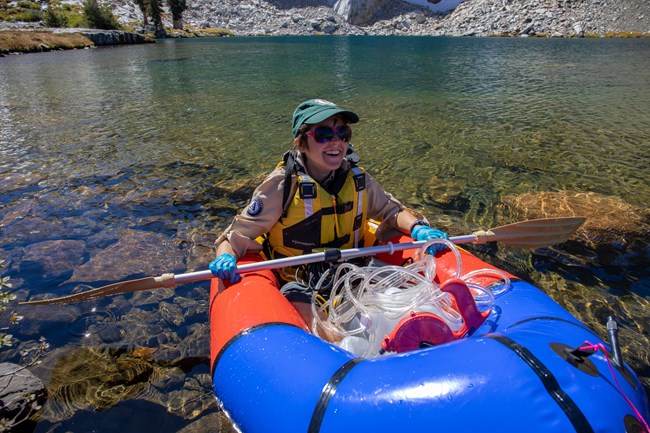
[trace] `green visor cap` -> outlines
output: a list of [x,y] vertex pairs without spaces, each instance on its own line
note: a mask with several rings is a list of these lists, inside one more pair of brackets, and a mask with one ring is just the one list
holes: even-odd
[[343,109],[331,102],[321,99],[311,99],[300,104],[295,110],[293,114],[292,125],[292,130],[294,138],[298,136],[300,127],[304,124],[315,124],[323,121],[337,114],[342,114],[346,119],[348,123],[357,123],[359,119],[358,115],[351,111]]

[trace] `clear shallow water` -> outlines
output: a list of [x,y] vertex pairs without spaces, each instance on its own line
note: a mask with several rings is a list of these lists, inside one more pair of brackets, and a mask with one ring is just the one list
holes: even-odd
[[[650,40],[590,40],[352,37],[348,38],[245,38],[166,41],[153,45],[26,55],[0,59],[0,259],[7,260],[2,273],[11,277],[21,300],[42,293],[66,294],[81,283],[84,287],[171,271],[178,273],[208,265],[213,237],[247,201],[253,188],[290,146],[290,116],[297,102],[317,96],[336,101],[360,113],[353,140],[366,168],[407,205],[418,208],[455,235],[502,224],[495,207],[503,196],[545,191],[590,191],[619,199],[643,210],[650,204]],[[140,430],[146,419],[162,419],[162,432],[211,421],[226,431],[210,395],[206,318],[207,284],[195,284],[168,290],[117,297],[68,307],[20,309],[27,319],[14,333],[25,348],[44,334],[54,347],[36,372],[47,381],[52,396],[37,425],[37,431],[68,431],[91,427],[97,431]],[[590,254],[559,247],[529,253],[494,247],[479,250],[483,257],[537,284],[578,317],[602,334],[608,313],[622,318],[621,335],[631,364],[649,384],[650,287],[647,241],[635,255],[621,254],[610,268],[593,264]],[[4,359],[16,360],[17,350],[2,351]]]

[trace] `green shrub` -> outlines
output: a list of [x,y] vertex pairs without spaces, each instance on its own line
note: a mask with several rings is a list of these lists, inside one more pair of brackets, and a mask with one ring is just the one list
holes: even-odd
[[97,0],[84,0],[83,4],[84,16],[90,27],[100,29],[109,30],[118,29],[121,27],[109,9],[99,4]]
[[61,7],[55,7],[50,4],[49,8],[44,12],[43,19],[44,22],[47,27],[88,27],[88,24],[80,8],[70,7],[65,7],[70,5],[64,5]]
[[57,8],[50,6],[43,15],[43,21],[47,27],[65,27],[67,23],[66,16],[63,11],[59,8]]
[[38,2],[22,1],[17,3],[19,8],[37,10],[41,10],[41,6]]
[[10,11],[8,16],[6,20],[13,21],[29,21],[27,22],[41,21],[43,17],[43,14],[41,10],[27,9],[20,9],[14,12]]
[[85,18],[82,14],[76,13],[71,13],[66,15],[66,26],[71,28],[86,27],[87,25]]

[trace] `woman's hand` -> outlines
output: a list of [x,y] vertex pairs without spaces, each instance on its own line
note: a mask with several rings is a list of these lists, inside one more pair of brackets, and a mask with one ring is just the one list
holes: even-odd
[[224,253],[219,255],[216,259],[209,264],[209,269],[215,277],[217,277],[222,280],[227,280],[234,284],[238,282],[242,279],[237,273],[236,258],[232,254]]
[[[428,241],[434,239],[449,239],[448,234],[440,230],[435,229],[424,225],[416,225],[413,229],[410,236],[418,241]],[[427,253],[432,255],[447,248],[446,244],[438,243],[437,244],[433,244],[427,249]]]

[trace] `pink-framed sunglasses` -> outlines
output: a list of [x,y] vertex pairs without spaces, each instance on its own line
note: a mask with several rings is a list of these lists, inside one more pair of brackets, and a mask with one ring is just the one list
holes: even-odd
[[341,141],[349,142],[352,136],[352,132],[351,128],[347,125],[342,125],[334,128],[327,126],[320,126],[313,129],[307,132],[306,135],[312,137],[316,142],[321,143],[326,143],[334,139],[336,135]]

